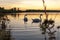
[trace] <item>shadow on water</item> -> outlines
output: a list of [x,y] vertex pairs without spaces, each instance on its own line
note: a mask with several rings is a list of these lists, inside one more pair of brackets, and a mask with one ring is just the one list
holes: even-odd
[[10,29],[6,29],[8,24],[10,21],[6,15],[2,14],[0,16],[0,40],[11,40],[11,31],[10,33],[11,30]]

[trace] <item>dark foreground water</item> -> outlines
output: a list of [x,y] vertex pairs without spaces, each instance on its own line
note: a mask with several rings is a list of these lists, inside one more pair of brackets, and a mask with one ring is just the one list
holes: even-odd
[[[53,32],[53,31],[57,31],[55,33],[52,33],[52,35],[50,35],[47,33],[46,34],[42,34],[42,31],[40,27],[40,23],[32,23],[32,19],[37,18],[39,19],[40,15],[39,14],[41,14],[41,13],[17,13],[17,14],[13,13],[13,14],[9,14],[7,13],[7,14],[0,14],[0,40],[60,40],[60,30],[59,29],[57,29],[57,26],[59,26],[60,25],[60,13],[57,13],[57,14],[56,13],[49,13],[49,19],[52,18],[55,21],[55,25],[54,28],[51,29],[51,30]],[[28,22],[24,22],[23,18],[24,19],[24,15],[27,14]],[[42,18],[43,20],[45,19],[45,15],[42,12],[43,15]],[[6,18],[7,20],[4,19],[4,20],[2,20],[2,18]],[[3,25],[6,27],[4,28]],[[5,22],[5,25],[4,25],[4,22]],[[52,38],[52,36],[55,38]],[[4,22],[1,21],[4,21]],[[49,31],[47,30],[47,31]],[[3,24],[2,23],[3,23]]]

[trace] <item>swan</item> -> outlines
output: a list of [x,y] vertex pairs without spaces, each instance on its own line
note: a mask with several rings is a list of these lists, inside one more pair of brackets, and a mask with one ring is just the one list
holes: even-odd
[[33,21],[31,22],[36,23],[41,22],[41,20],[36,18],[31,20]]

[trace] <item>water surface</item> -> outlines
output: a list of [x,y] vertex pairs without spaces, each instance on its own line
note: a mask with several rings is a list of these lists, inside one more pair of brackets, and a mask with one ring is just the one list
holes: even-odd
[[[9,32],[9,36],[6,36],[10,39],[8,40],[45,40],[45,36],[46,38],[46,40],[50,40],[48,35],[46,34],[47,35],[43,35],[40,27],[40,23],[32,23],[32,19],[36,18],[40,19],[40,14],[43,14],[42,18],[44,21],[45,17],[45,14],[43,13],[18,13],[14,14],[16,13],[8,14],[9,13],[5,14],[1,14],[0,17],[6,17],[7,16],[10,21],[8,22],[10,23],[6,23],[7,25],[6,30],[5,28],[6,31],[5,32],[9,31],[8,34]],[[56,40],[60,40],[60,33],[59,35],[60,32],[57,28],[58,25],[60,25],[60,13],[54,12],[52,13],[48,13],[49,15],[49,19],[51,19],[52,18],[55,22],[55,26],[52,30],[52,31],[54,30],[58,31],[55,33]],[[27,14],[28,22],[24,22],[24,19],[23,21],[24,17],[25,14]],[[0,39],[4,39],[2,38],[0,38]],[[3,31],[4,31],[3,29],[2,33]],[[3,33],[3,34],[4,34],[5,33]]]

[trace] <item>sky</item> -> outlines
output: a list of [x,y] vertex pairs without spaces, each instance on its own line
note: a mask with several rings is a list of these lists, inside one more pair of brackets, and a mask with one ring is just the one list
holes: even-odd
[[[4,8],[9,9],[15,7],[22,9],[20,10],[32,9],[44,9],[42,0],[0,0],[0,7],[6,7]],[[45,5],[46,3],[47,10],[60,10],[60,0],[45,0]]]

